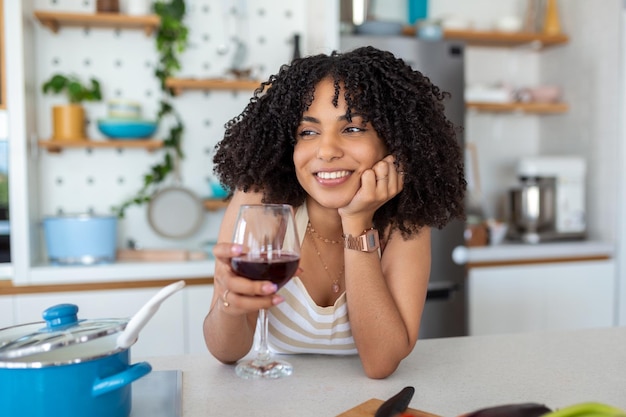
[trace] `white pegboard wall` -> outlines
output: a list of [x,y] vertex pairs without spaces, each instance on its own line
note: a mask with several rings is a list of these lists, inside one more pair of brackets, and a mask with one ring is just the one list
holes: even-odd
[[[306,1],[259,0],[255,1],[198,0],[186,2],[187,9],[186,22],[189,27],[189,47],[182,57],[182,69],[176,76],[198,78],[227,77],[236,49],[236,41],[244,42],[248,52],[242,66],[252,68],[253,76],[264,79],[290,60],[293,53],[293,34],[301,34],[301,52],[306,53]],[[103,102],[85,104],[89,120],[88,135],[92,140],[105,139],[96,128],[96,119],[106,117],[106,101],[115,98],[135,100],[142,104],[144,118],[155,118],[162,92],[153,73],[157,58],[154,35],[148,37],[140,30],[62,27],[55,35],[37,22],[35,33],[37,63],[36,82],[39,86],[54,73],[73,73],[84,79],[95,77],[102,83]],[[109,214],[111,207],[134,195],[151,165],[162,160],[162,151],[99,149],[67,149],[56,155],[39,149],[37,159],[40,169],[39,211],[42,217],[60,212],[71,213],[90,211]],[[183,151],[186,157],[181,165],[182,184],[203,198],[209,195],[207,180],[212,177],[213,146],[222,138],[225,123],[241,112],[249,100],[252,92],[206,91],[186,91],[171,101],[185,124]],[[202,230],[194,236],[181,241],[162,238],[152,231],[146,219],[146,206],[130,208],[119,228],[121,245],[131,238],[144,247],[198,247],[202,242],[216,238],[222,212],[208,212]],[[95,0],[34,0],[34,10],[43,10],[91,13],[95,11]],[[45,140],[51,136],[51,105],[65,101],[63,97],[39,94],[37,98],[37,135]],[[170,121],[165,120],[155,138],[165,138]]]

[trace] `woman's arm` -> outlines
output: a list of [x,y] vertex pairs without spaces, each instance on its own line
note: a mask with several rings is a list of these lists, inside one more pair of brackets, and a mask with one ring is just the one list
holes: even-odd
[[276,286],[268,281],[254,281],[235,275],[230,266],[230,258],[239,254],[239,247],[230,243],[239,208],[242,204],[256,204],[261,203],[262,194],[236,191],[233,196],[225,212],[220,228],[217,244],[214,249],[215,261],[214,286],[214,292],[209,312],[204,321],[203,330],[206,344],[210,352],[219,360],[225,363],[233,363],[247,354],[252,346],[258,312],[259,308],[269,308],[283,299],[276,295]]
[[[345,275],[348,309],[353,337],[366,374],[372,378],[384,378],[393,373],[399,364],[413,349],[417,340],[421,316],[424,306],[430,272],[431,253],[430,244],[430,229],[425,227],[416,235],[405,241],[397,229],[385,239],[386,243],[381,257],[375,252],[363,252],[344,248]],[[376,209],[399,193],[403,187],[403,174],[395,167],[392,156],[387,156],[370,170],[364,172],[361,177],[361,188],[349,204],[339,210],[342,222],[343,233],[357,236],[372,225],[373,215]]]
[[370,253],[344,249],[346,290],[349,295],[347,302],[353,336],[366,374],[372,378],[384,378],[393,373],[399,364],[413,349],[417,340],[421,316],[425,301],[430,270],[430,228],[423,228],[417,236],[405,241],[397,231],[393,233],[380,259],[377,252]]

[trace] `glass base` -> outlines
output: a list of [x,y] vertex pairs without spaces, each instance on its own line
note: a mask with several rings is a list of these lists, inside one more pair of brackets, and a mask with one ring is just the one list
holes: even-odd
[[293,372],[293,366],[287,362],[278,360],[270,360],[266,362],[262,362],[257,360],[242,361],[237,365],[235,371],[238,376],[245,379],[276,379],[291,375]]

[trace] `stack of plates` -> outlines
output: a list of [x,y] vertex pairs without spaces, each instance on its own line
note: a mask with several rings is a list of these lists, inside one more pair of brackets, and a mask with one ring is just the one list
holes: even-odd
[[101,119],[97,121],[100,132],[112,139],[126,139],[130,140],[150,137],[155,131],[157,127],[157,123],[155,121],[151,121],[138,119]]
[[147,138],[154,134],[157,128],[157,121],[146,120],[141,118],[141,105],[135,102],[124,100],[113,100],[108,103],[108,118],[98,120],[98,127],[101,133],[112,139],[121,140],[133,140]]

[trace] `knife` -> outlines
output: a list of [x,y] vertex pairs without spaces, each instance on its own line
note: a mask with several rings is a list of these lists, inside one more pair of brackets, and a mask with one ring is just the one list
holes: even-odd
[[375,417],[392,417],[397,415],[403,412],[407,409],[410,402],[415,392],[415,388],[411,386],[407,386],[398,393],[393,396],[387,400],[379,407],[374,416]]

